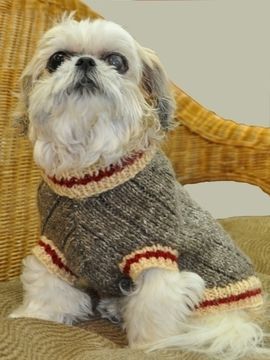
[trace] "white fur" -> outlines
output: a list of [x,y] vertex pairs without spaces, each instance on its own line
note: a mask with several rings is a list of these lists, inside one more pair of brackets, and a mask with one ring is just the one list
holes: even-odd
[[130,347],[140,347],[150,343],[150,344],[161,339],[178,334],[181,329],[182,325],[198,304],[202,297],[204,289],[204,282],[201,277],[194,273],[190,272],[177,272],[154,268],[142,273],[136,281],[136,290],[126,297],[123,312],[124,326],[127,332]]
[[187,323],[183,325],[178,335],[167,338],[147,346],[150,351],[167,348],[174,348],[189,351],[191,350],[207,354],[217,359],[233,360],[242,358],[245,359],[249,356],[254,356],[258,360],[260,355],[267,359],[270,357],[270,350],[264,347],[264,340],[266,337],[261,327],[252,321],[252,317],[248,311],[240,310],[234,310],[205,316],[191,317]]
[[[27,110],[29,118],[29,135],[34,147],[34,160],[49,174],[61,174],[66,171],[77,170],[92,165],[101,159],[105,166],[117,161],[129,152],[145,149],[149,144],[162,139],[163,134],[160,130],[159,120],[153,121],[155,116],[154,109],[150,109],[139,87],[143,70],[142,55],[145,62],[149,62],[152,55],[145,52],[123,28],[116,24],[103,20],[92,21],[88,20],[77,22],[71,18],[67,18],[61,23],[48,31],[41,40],[36,54],[24,72],[22,78],[29,79],[29,93],[22,98],[27,97]],[[83,55],[91,56],[97,64],[95,73],[91,74],[100,90],[95,94],[79,94],[71,90],[78,79],[78,74],[75,64],[78,58]],[[101,60],[100,56],[111,51],[118,52],[125,56],[129,62],[129,68],[126,74],[120,74]],[[74,56],[67,60],[53,73],[49,74],[44,70],[49,57],[60,49],[72,52]]]
[[97,307],[97,310],[100,314],[102,318],[110,320],[113,323],[117,323],[121,322],[121,309],[122,299],[118,298],[104,298],[102,299],[101,299]]
[[21,277],[22,285],[23,283],[24,295],[23,304],[9,315],[13,318],[26,317],[44,319],[67,324],[71,324],[77,321],[86,320],[89,316],[93,314],[91,299],[87,294],[75,288],[51,273],[37,260],[35,256],[31,255],[23,260],[24,268]]
[[201,299],[204,291],[204,282],[197,274],[189,272],[181,272],[177,273],[166,270],[156,269],[150,269],[141,274],[136,283],[136,291],[125,298],[123,308],[121,309],[128,338],[131,347],[150,351],[167,348],[201,352],[209,355],[217,359],[236,360],[250,355],[257,356],[262,355],[269,359],[270,355],[270,350],[263,347],[265,335],[261,327],[254,322],[250,310],[238,310],[221,312],[216,314],[196,315],[192,312]]

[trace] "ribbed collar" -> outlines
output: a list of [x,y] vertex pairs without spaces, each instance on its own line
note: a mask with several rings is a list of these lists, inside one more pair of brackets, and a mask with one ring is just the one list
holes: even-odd
[[119,161],[106,167],[90,166],[90,167],[80,171],[70,173],[66,173],[62,176],[50,176],[43,172],[43,179],[54,192],[60,195],[79,199],[86,198],[109,190],[127,181],[136,176],[139,172],[143,170],[153,157],[156,151],[156,147],[152,146],[147,149],[148,150],[135,152],[130,155],[123,158]]

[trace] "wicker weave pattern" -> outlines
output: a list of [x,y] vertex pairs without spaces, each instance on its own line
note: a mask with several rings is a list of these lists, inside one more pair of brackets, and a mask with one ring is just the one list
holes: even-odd
[[[0,281],[15,277],[20,273],[21,265],[21,260],[29,251],[37,240],[39,231],[39,220],[36,208],[36,191],[40,176],[39,172],[33,163],[30,145],[26,139],[17,137],[11,125],[11,119],[10,115],[16,101],[11,92],[18,91],[18,80],[22,71],[31,58],[37,42],[42,34],[63,11],[77,10],[76,18],[81,18],[98,15],[76,0],[0,0],[0,159]],[[209,180],[231,180],[244,181],[259,185],[264,190],[270,193],[270,159],[268,155],[270,144],[270,130],[262,128],[239,125],[231,121],[226,121],[204,108],[183,92],[174,86],[175,95],[178,105],[176,116],[182,125],[172,134],[166,147],[168,154],[172,160],[179,178],[184,184]]]
[[95,13],[91,11],[77,0],[0,0],[0,118],[0,194],[1,198],[0,207],[0,281],[12,278],[19,274],[21,266],[21,259],[28,253],[37,239],[39,230],[38,226],[39,220],[36,207],[36,191],[40,176],[39,172],[33,163],[31,148],[27,139],[16,136],[15,130],[12,126],[11,112],[17,100],[12,95],[13,91],[18,91],[18,80],[22,71],[31,58],[38,40],[46,29],[50,27],[55,19],[65,11],[77,10],[77,19],[89,16],[96,17]]
[[226,120],[220,117],[213,112],[208,110],[194,100],[183,91],[173,85],[175,97],[177,101],[177,106],[176,117],[182,124],[171,134],[165,149],[172,161],[180,182],[183,184],[197,183],[207,181],[230,180],[249,183],[255,185],[260,186],[262,190],[270,194],[270,130],[266,128],[239,124],[231,120]]
[[[189,184],[210,181],[229,180],[243,182],[259,186],[265,193],[270,193],[270,161],[269,150],[260,148],[256,146],[252,147],[244,145],[228,145],[217,142],[210,141],[192,131],[184,125],[180,125],[178,129],[170,136],[170,146],[166,149],[167,155],[171,158],[179,180],[183,184]],[[234,124],[228,123],[228,127],[230,126],[234,127]]]

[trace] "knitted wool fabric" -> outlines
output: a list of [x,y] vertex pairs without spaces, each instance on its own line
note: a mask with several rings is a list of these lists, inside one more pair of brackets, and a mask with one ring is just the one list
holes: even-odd
[[122,165],[117,164],[105,169],[90,169],[79,174],[70,174],[63,178],[49,177],[45,175],[38,192],[38,201],[41,217],[42,239],[33,252],[50,270],[71,283],[75,283],[76,278],[87,280],[88,284],[102,296],[122,296],[118,284],[124,276],[135,280],[143,270],[152,267],[158,267],[174,271],[191,271],[197,273],[205,280],[206,286],[204,297],[197,310],[203,312],[231,308],[242,308],[260,305],[262,301],[262,292],[260,282],[255,275],[251,262],[236,246],[230,237],[208,212],[201,209],[190,197],[183,187],[176,181],[174,172],[169,161],[161,151],[152,149],[143,153],[139,153],[123,161]]

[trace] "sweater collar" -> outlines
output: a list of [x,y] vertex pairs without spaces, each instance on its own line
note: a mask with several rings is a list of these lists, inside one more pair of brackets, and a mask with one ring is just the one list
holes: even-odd
[[62,176],[50,176],[43,172],[43,179],[54,192],[62,196],[66,196],[70,198],[74,198],[81,199],[96,195],[114,188],[136,176],[139,172],[143,170],[152,159],[157,149],[153,146],[144,151],[137,151],[123,158],[119,161],[106,167],[91,166],[83,170],[71,173],[66,173]]

